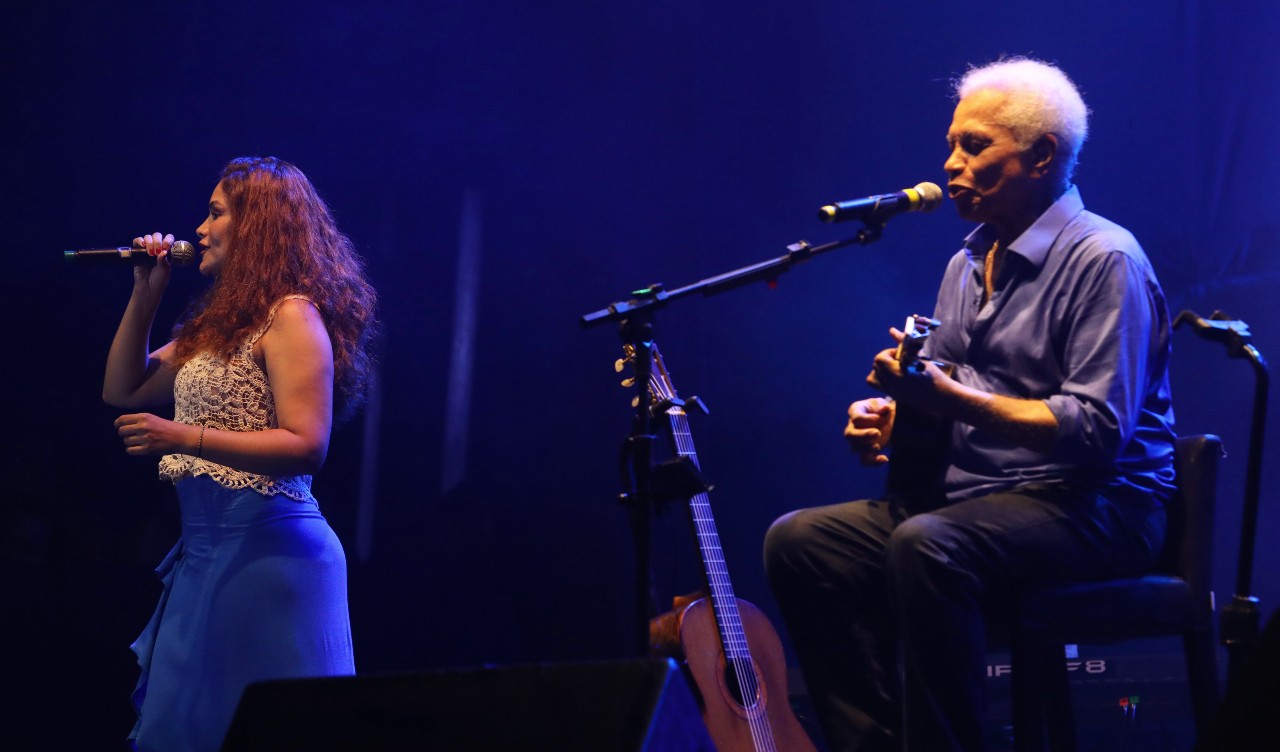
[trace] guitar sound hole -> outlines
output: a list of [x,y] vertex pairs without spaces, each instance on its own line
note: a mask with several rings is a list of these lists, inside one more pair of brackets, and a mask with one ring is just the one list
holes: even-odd
[[[744,667],[742,672],[736,671],[732,662],[727,662],[724,669],[725,685],[733,699],[737,704],[745,708],[750,708],[756,704],[758,697],[758,683],[755,677],[753,668],[749,665]],[[745,681],[746,687],[742,686]]]

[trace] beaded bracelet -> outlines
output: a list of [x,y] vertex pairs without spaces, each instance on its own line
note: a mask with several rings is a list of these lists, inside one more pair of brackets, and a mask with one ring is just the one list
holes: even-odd
[[202,425],[198,441],[196,456],[199,458],[202,456],[203,439],[206,427]]

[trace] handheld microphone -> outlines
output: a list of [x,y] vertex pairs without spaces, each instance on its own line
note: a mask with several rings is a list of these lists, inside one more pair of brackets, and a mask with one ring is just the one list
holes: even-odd
[[[155,257],[148,254],[145,249],[130,247],[119,247],[115,248],[70,250],[64,252],[64,261],[79,266],[94,266],[147,265],[155,263]],[[195,248],[186,240],[180,240],[173,243],[169,250],[170,263],[174,266],[187,266],[195,259]]]
[[818,213],[820,219],[827,222],[840,222],[855,219],[860,219],[868,223],[883,223],[896,214],[911,211],[926,212],[931,211],[939,205],[943,195],[940,187],[932,182],[922,182],[914,187],[897,192],[835,203],[821,207]]

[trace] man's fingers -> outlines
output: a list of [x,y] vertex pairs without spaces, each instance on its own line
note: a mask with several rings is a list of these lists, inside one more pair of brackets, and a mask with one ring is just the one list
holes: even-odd
[[862,453],[860,456],[861,463],[867,466],[874,466],[884,464],[886,464],[889,460],[887,456],[876,451]]

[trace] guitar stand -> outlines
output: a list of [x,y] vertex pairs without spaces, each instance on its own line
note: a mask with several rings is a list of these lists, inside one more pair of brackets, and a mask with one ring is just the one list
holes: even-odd
[[636,326],[629,320],[623,322],[622,333],[633,355],[636,385],[646,385],[639,389],[635,401],[635,419],[632,433],[623,441],[620,454],[620,472],[623,490],[618,498],[628,509],[637,562],[635,595],[637,654],[643,657],[651,652],[650,616],[658,611],[651,565],[651,536],[650,509],[661,510],[671,501],[686,501],[697,494],[713,489],[690,458],[679,456],[655,463],[653,459],[653,448],[657,437],[652,433],[652,419],[673,407],[694,404],[705,413],[707,408],[698,397],[690,397],[688,401],[672,398],[653,403],[647,386],[654,343],[650,336],[652,328],[648,321]]
[[1232,689],[1238,686],[1250,655],[1259,638],[1259,620],[1258,599],[1250,594],[1259,499],[1263,440],[1269,388],[1269,376],[1265,359],[1250,342],[1251,334],[1247,324],[1216,310],[1207,320],[1188,310],[1184,310],[1175,318],[1174,329],[1185,323],[1191,325],[1193,332],[1202,338],[1224,344],[1227,348],[1229,357],[1248,359],[1255,373],[1255,397],[1253,406],[1244,503],[1235,594],[1229,604],[1223,607],[1220,616],[1220,637],[1228,652],[1227,689],[1229,696],[1234,696]]
[[652,488],[655,502],[662,504],[671,501],[686,501],[698,493],[710,492],[715,487],[708,483],[694,463],[688,457],[680,456],[663,461],[653,468],[653,481]]
[[[653,341],[653,317],[657,310],[675,300],[697,292],[707,296],[727,291],[755,281],[765,281],[771,288],[776,286],[779,276],[795,265],[822,253],[855,244],[866,245],[881,237],[885,222],[868,222],[852,237],[814,246],[803,240],[788,245],[785,255],[734,270],[670,291],[661,284],[654,284],[631,293],[631,298],[581,316],[579,321],[584,328],[610,321],[619,323],[621,337],[634,359],[635,419],[632,432],[623,442],[620,459],[623,492],[618,497],[628,510],[636,553],[636,646],[638,655],[647,657],[649,650],[649,619],[655,609],[650,560],[650,505],[660,500],[658,491],[694,489],[684,499],[708,488],[700,476],[695,480],[677,477],[688,473],[684,470],[657,470],[652,462],[655,438],[651,426],[654,412],[649,393],[650,363]],[[659,483],[670,485],[660,490]],[[670,476],[660,481],[659,475]],[[706,411],[699,401],[696,405]]]
[[636,560],[634,603],[637,625],[635,650],[638,657],[647,657],[649,653],[649,618],[654,609],[654,588],[650,554],[651,525],[649,508],[653,498],[653,449],[656,438],[652,431],[652,416],[650,395],[647,386],[650,376],[652,345],[652,324],[649,311],[641,311],[638,315],[622,320],[619,332],[633,361],[636,395],[634,399],[635,417],[631,434],[623,441],[620,454],[620,473],[623,490],[618,499],[627,508]]

